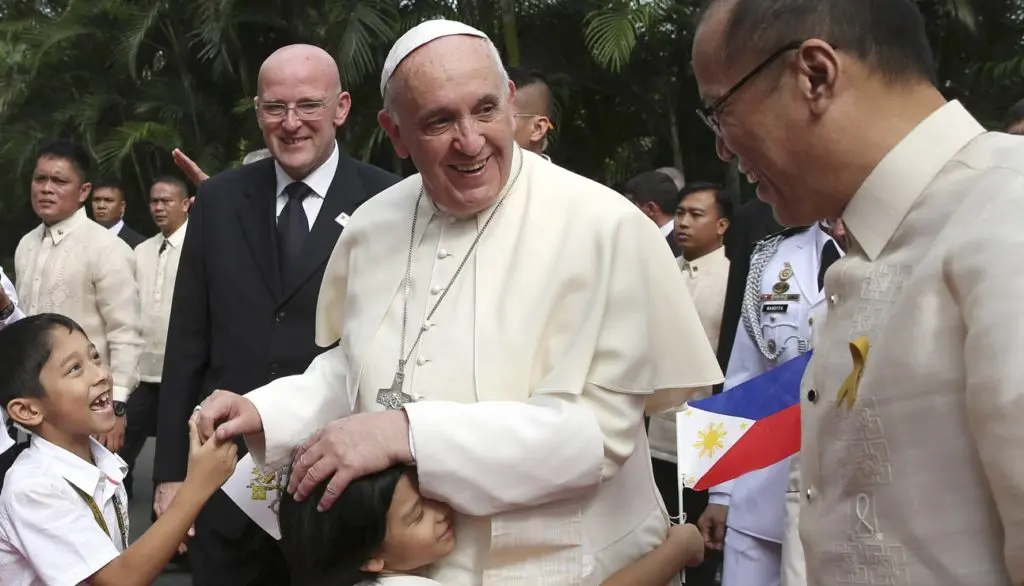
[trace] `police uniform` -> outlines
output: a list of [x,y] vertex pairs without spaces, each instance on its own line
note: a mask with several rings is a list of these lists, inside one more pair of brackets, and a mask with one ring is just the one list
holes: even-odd
[[[725,391],[809,350],[814,308],[825,300],[819,284],[823,256],[828,262],[838,256],[838,245],[817,225],[789,229],[759,241],[752,255],[744,298],[742,315],[728,364]],[[750,473],[710,490],[710,503],[728,506],[722,586],[778,586],[785,573],[785,586],[805,586],[803,557],[797,529],[799,507],[797,455],[770,467]],[[831,251],[822,253],[827,246]]]

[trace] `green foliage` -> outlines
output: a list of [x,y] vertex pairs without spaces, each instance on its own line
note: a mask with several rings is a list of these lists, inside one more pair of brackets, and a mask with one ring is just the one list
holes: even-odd
[[[334,54],[354,106],[338,137],[352,155],[401,172],[414,171],[408,163],[398,160],[375,118],[380,105],[378,72],[393,41],[421,20],[442,16],[462,20],[490,34],[508,60],[546,72],[553,85],[556,129],[549,152],[560,164],[612,186],[643,170],[666,165],[682,166],[690,179],[722,180],[730,170],[715,158],[713,137],[692,112],[699,102],[690,66],[690,44],[700,0],[157,0],[0,0],[0,171],[9,181],[0,195],[0,257],[11,254],[18,238],[35,222],[28,205],[28,184],[35,151],[46,140],[62,136],[79,140],[94,155],[98,174],[121,180],[128,188],[129,222],[147,232],[144,195],[151,177],[174,170],[169,150],[179,146],[211,174],[237,164],[246,153],[264,145],[251,108],[260,64],[274,49],[295,42],[315,43]],[[1024,73],[1021,44],[1024,39],[1021,0],[920,0],[939,62],[939,82],[948,96],[961,99],[981,119],[995,124],[1014,100]]]

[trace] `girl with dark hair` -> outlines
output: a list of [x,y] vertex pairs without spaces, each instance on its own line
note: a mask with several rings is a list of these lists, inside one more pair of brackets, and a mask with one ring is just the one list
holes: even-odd
[[[424,576],[431,565],[450,553],[455,546],[454,516],[449,505],[425,498],[419,493],[414,470],[405,466],[397,466],[357,479],[346,488],[332,508],[323,512],[316,510],[328,482],[321,483],[305,501],[295,502],[287,492],[283,494],[279,511],[281,545],[290,568],[292,586],[363,586],[377,584],[384,586],[439,586],[438,582]],[[610,577],[602,586],[663,586],[686,567],[698,565],[703,560],[704,540],[693,524],[671,526],[666,542],[644,557]]]

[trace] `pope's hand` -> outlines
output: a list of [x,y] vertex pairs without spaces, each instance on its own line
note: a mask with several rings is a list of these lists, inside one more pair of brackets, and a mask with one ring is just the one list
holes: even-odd
[[248,399],[243,396],[224,390],[217,390],[203,401],[198,412],[198,426],[201,440],[204,442],[215,434],[217,438],[222,441],[238,436],[263,432],[263,425],[261,417],[254,404]]
[[299,501],[306,499],[316,486],[329,477],[330,481],[319,504],[319,510],[324,511],[330,508],[348,485],[357,478],[384,470],[394,465],[403,463],[412,464],[412,459],[409,441],[409,423],[404,410],[355,414],[329,423],[303,444],[295,454],[288,490]]

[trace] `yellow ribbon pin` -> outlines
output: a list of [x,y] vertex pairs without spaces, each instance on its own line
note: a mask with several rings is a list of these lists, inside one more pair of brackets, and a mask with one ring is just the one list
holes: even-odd
[[840,407],[845,401],[847,410],[851,410],[856,402],[859,383],[863,373],[869,351],[869,342],[867,338],[863,336],[859,336],[849,344],[853,365],[852,371],[846,378],[839,390],[836,401],[837,407]]

